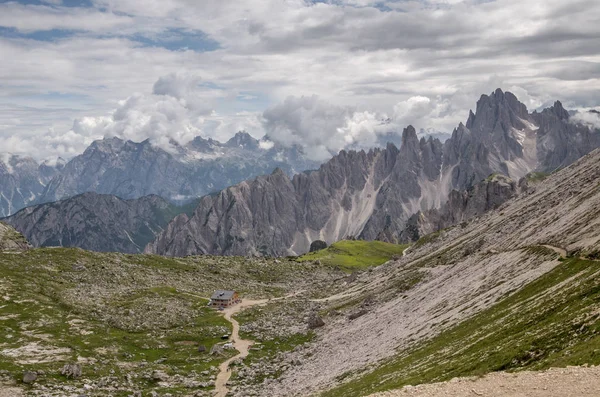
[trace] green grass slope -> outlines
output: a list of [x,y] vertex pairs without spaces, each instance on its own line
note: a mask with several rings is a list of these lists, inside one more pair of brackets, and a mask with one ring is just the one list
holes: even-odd
[[338,266],[348,271],[363,270],[373,266],[381,265],[391,259],[396,255],[402,255],[402,252],[409,246],[388,243],[379,241],[344,240],[335,243],[325,249],[306,254],[297,258],[297,262],[313,261],[318,260],[323,264],[331,266]]
[[[311,288],[304,280],[316,281],[317,288],[322,288],[345,273],[332,268],[287,260],[206,256],[174,259],[148,255],[131,255],[88,252],[78,249],[46,248],[17,253],[0,253],[0,369],[7,370],[12,381],[19,384],[25,370],[44,371],[30,391],[44,387],[59,392],[65,386],[74,388],[72,394],[82,394],[84,378],[96,395],[130,396],[136,390],[146,395],[151,389],[161,394],[185,395],[204,390],[210,395],[210,380],[218,372],[216,367],[236,351],[229,350],[222,356],[199,352],[198,347],[202,345],[209,349],[221,340],[221,336],[230,332],[230,325],[218,312],[207,307],[207,297],[217,288],[237,289],[243,298],[263,298],[280,296],[300,288]],[[65,363],[80,363],[84,369],[82,379],[67,379],[59,373]],[[165,372],[171,378],[165,383],[153,375],[156,370]]]
[[600,365],[600,262],[570,258],[563,261],[558,267],[487,310],[430,340],[422,343],[406,351],[399,352],[396,357],[383,363],[375,369],[361,374],[348,373],[338,379],[343,385],[325,392],[321,396],[360,396],[404,386],[449,380],[454,377],[480,375],[493,371],[532,370],[587,364]]

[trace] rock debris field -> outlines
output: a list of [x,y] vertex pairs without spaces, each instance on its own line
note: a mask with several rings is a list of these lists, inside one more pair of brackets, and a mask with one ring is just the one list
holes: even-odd
[[481,378],[474,377],[464,378],[456,378],[446,382],[413,386],[407,386],[401,389],[374,394],[368,397],[402,397],[406,396],[417,397],[474,397],[478,396],[497,397],[593,397],[600,396],[600,367],[569,367],[565,368],[553,368],[546,371],[527,371],[515,373],[502,372],[489,374]]

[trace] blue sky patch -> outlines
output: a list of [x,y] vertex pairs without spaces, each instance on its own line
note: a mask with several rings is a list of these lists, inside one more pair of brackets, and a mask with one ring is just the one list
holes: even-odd
[[133,35],[130,39],[146,47],[159,47],[174,51],[179,51],[190,50],[198,52],[205,52],[217,50],[221,47],[218,42],[212,39],[202,31],[197,30],[193,31],[177,28],[171,28],[155,36]]
[[0,26],[0,37],[10,38],[27,39],[51,42],[70,37],[76,34],[78,32],[74,30],[62,29],[54,29],[42,31],[28,32],[30,33],[19,32],[16,28],[6,27]]

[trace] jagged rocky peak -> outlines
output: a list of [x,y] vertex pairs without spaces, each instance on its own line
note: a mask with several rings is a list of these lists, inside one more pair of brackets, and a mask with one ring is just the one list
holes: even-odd
[[554,115],[559,119],[562,120],[568,120],[570,116],[568,111],[564,109],[563,105],[560,101],[556,101],[553,106],[544,110],[545,111]]
[[[555,164],[569,164],[600,145],[600,141],[583,127],[577,127],[563,120],[562,106],[556,105],[552,114],[528,114],[527,109],[512,93],[498,89],[490,95],[483,95],[477,103],[476,112],[471,112],[466,125],[461,123],[443,145],[438,139],[420,139],[412,126],[406,127],[401,136],[401,148],[389,143],[385,150],[343,151],[313,172],[296,175],[292,180],[274,175],[242,183],[226,190],[216,196],[204,198],[193,216],[176,220],[148,248],[149,252],[178,256],[199,253],[232,254],[260,253],[271,255],[299,254],[308,251],[311,242],[318,239],[330,243],[349,236],[367,239],[398,241],[411,216],[420,211],[437,210],[449,199],[453,200],[446,218],[456,219],[494,207],[497,203],[489,194],[502,200],[512,195],[516,184],[500,175],[484,181],[495,172],[517,180],[533,170],[552,171]],[[474,189],[474,196],[462,196],[468,189]]]
[[93,141],[90,145],[84,152],[84,154],[87,152],[99,151],[109,153],[118,152],[124,145],[126,141],[118,137],[114,136],[115,137],[105,137],[105,138]]
[[523,129],[528,127],[529,114],[525,105],[519,101],[515,95],[510,92],[504,92],[500,88],[490,95],[482,95],[477,103],[475,115],[471,110],[466,127],[471,130],[482,133],[495,134],[502,132],[506,133],[511,127],[519,129]]
[[210,138],[204,138],[200,136],[197,136],[189,142],[186,146],[192,150],[204,153],[208,153],[213,152],[217,148],[221,146],[221,143]]
[[255,139],[248,133],[244,131],[239,131],[231,138],[224,144],[228,147],[240,147],[246,149],[255,149],[259,147],[259,140]]
[[411,125],[409,125],[403,130],[402,137],[402,146],[406,147],[414,150],[418,147],[419,143],[419,139],[416,132],[415,128]]

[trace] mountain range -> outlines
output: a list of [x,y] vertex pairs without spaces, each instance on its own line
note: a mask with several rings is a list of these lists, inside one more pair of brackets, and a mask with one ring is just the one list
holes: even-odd
[[203,197],[192,216],[181,214],[147,247],[146,252],[175,256],[202,254],[241,255],[254,254],[279,256],[306,253],[312,241],[323,240],[329,243],[348,237],[370,240],[377,239],[393,242],[401,241],[410,217],[419,212],[442,207],[451,191],[469,189],[492,174],[501,173],[516,182],[532,171],[552,172],[568,165],[600,145],[600,134],[581,124],[575,123],[559,101],[549,108],[531,113],[512,93],[498,89],[490,95],[481,95],[474,112],[470,112],[467,122],[458,126],[444,143],[431,137],[419,139],[414,128],[410,126],[403,131],[400,149],[390,143],[387,148],[364,151],[343,151],[315,171],[297,174],[291,178],[281,169],[228,188],[214,195]]
[[27,206],[56,201],[87,192],[115,195],[123,199],[135,199],[143,196],[155,194],[175,203],[181,203],[219,190],[252,177],[270,172],[278,166],[291,175],[304,170],[317,168],[319,164],[307,158],[299,146],[285,147],[270,141],[267,137],[257,140],[245,132],[239,132],[225,143],[208,138],[197,137],[183,146],[173,142],[169,151],[154,145],[148,140],[138,143],[114,137],[95,141],[81,154],[66,162],[61,159],[53,167],[47,163],[38,164],[33,158],[5,155],[0,164],[0,216],[8,216]]
[[[73,246],[97,251],[144,252],[175,256],[204,254],[281,256],[303,254],[316,239],[331,243],[346,238],[407,242],[481,214],[530,189],[531,171],[543,175],[564,167],[600,145],[600,134],[581,124],[576,123],[558,100],[551,108],[532,113],[511,93],[497,90],[490,95],[483,95],[465,124],[460,124],[444,143],[423,129],[418,133],[410,126],[403,131],[398,147],[393,143],[367,151],[343,151],[314,171],[296,172],[314,166],[298,147],[284,148],[265,139],[259,141],[241,132],[224,144],[199,137],[184,146],[174,144],[171,152],[155,147],[148,141],[139,143],[113,138],[96,141],[81,155],[66,163],[37,165],[32,159],[11,157],[3,175],[10,182],[2,185],[3,197],[20,197],[20,205],[40,203],[5,219],[28,238],[34,246]],[[173,205],[212,189],[217,190],[182,208]],[[225,185],[265,172],[269,173],[217,191]]]

